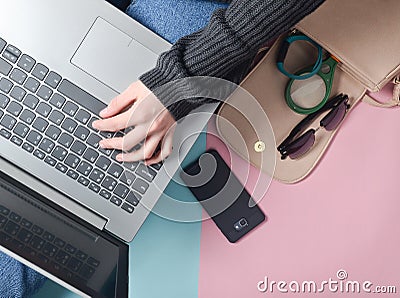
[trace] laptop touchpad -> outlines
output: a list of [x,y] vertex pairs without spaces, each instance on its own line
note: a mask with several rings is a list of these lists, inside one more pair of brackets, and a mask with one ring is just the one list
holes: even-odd
[[72,58],[71,63],[92,76],[117,92],[121,92],[133,82],[142,74],[153,67],[157,59],[158,55],[153,52],[141,44],[133,38],[117,28],[102,18],[98,17]]

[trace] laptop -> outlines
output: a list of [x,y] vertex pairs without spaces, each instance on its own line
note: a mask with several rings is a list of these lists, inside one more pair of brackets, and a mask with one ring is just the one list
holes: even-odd
[[34,1],[9,1],[3,4],[0,14],[0,249],[82,296],[105,297],[127,297],[128,248],[126,243],[132,240],[192,146],[217,105],[212,104],[201,107],[199,116],[178,124],[174,137],[174,150],[166,162],[146,167],[142,162],[121,164],[114,160],[119,151],[99,149],[98,142],[103,138],[114,137],[114,133],[97,131],[90,125],[111,99],[124,90],[142,74],[154,66],[159,55],[170,48],[170,44],[104,0],[68,1],[38,0]]

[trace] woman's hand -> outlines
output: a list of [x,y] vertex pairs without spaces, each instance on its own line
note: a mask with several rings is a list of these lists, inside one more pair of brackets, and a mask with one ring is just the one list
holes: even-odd
[[[140,160],[144,160],[146,164],[151,164],[159,162],[166,158],[172,152],[172,140],[176,122],[170,113],[150,90],[140,81],[136,81],[129,86],[125,91],[111,101],[107,108],[100,112],[100,116],[104,119],[93,122],[93,127],[101,131],[110,131],[115,132],[133,126],[135,128],[123,137],[117,137],[109,139],[103,139],[100,143],[101,148],[111,148],[125,151],[129,151],[142,141],[144,140],[143,144],[138,150],[124,153],[117,155],[117,160],[123,162],[131,162]],[[160,149],[156,153],[156,149]]]

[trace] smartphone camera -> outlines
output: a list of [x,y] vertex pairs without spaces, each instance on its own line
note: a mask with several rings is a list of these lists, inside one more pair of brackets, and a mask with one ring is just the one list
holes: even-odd
[[234,227],[236,231],[241,231],[244,227],[248,226],[248,223],[246,219],[244,218],[242,218],[234,224]]

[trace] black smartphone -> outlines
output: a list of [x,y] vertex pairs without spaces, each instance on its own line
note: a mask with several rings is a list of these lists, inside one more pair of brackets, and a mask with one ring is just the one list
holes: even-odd
[[255,203],[253,199],[230,169],[216,150],[208,150],[200,156],[197,161],[184,168],[180,175],[182,179],[227,239],[233,244],[265,220],[265,215]]

